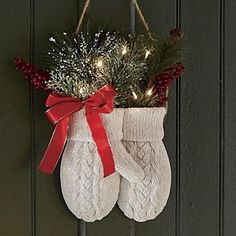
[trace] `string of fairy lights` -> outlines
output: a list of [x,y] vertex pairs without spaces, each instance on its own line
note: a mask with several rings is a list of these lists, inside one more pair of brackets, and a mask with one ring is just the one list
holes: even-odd
[[[104,69],[104,64],[103,59],[98,59],[100,60],[97,60],[96,64],[97,68],[101,69],[100,70]],[[129,50],[127,46],[125,45],[126,46],[122,46],[121,50],[120,50],[123,57],[126,53],[127,55],[128,50]],[[147,89],[146,94],[146,96],[152,96],[154,87],[153,85],[151,88]],[[151,53],[151,51],[147,49],[145,51],[145,55],[144,59],[147,60],[147,59]],[[131,91],[132,94],[134,99],[136,100],[138,99],[138,95],[134,92],[136,91]]]

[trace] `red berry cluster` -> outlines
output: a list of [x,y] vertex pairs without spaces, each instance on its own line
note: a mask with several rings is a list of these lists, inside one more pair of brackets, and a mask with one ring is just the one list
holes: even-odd
[[180,77],[180,76],[184,70],[184,68],[183,64],[179,63],[177,63],[175,67],[169,69],[159,75],[155,78],[157,82],[156,83],[155,90],[158,99],[157,104],[158,107],[163,106],[164,106],[167,100],[167,98],[166,94],[167,90],[176,79]]
[[170,30],[170,35],[172,39],[176,40],[182,37],[183,34],[181,30],[177,28]]
[[48,72],[40,70],[34,67],[32,64],[28,63],[27,63],[23,60],[19,58],[15,58],[14,61],[17,70],[22,70],[26,79],[30,79],[31,83],[37,88],[35,89],[40,89],[47,90],[47,88],[45,83],[48,79],[49,81],[50,76]]

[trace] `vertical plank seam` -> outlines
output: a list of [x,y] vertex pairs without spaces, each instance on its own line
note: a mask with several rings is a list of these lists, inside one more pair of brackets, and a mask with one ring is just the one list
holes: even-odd
[[136,234],[136,225],[134,220],[129,220],[129,232],[130,230],[129,235],[131,236],[135,236]]
[[87,234],[87,223],[86,222],[82,220],[78,220],[78,236],[86,236]]
[[133,2],[133,0],[130,0],[130,25],[131,33],[134,34],[136,30],[136,15],[135,6]]
[[[131,34],[134,34],[136,31],[136,13],[135,6],[133,0],[130,0],[130,28]],[[130,229],[129,235],[131,236],[135,236],[136,234],[136,225],[134,220],[130,220],[130,224],[129,231]]]
[[220,30],[219,41],[219,92],[219,235],[222,236],[224,235],[224,177],[225,169],[224,165],[225,165],[224,161],[225,155],[224,157],[225,151],[225,84],[224,80],[225,70],[225,2],[224,0],[220,0],[219,11],[220,9],[220,17],[219,26]]
[[[181,221],[180,216],[181,193],[181,185],[180,187],[181,179],[181,82],[180,78],[177,82],[176,89],[176,217],[176,230],[175,234],[176,236],[180,236],[180,225]],[[176,27],[180,29],[181,23],[181,0],[176,0]]]
[[[35,134],[34,129],[35,119],[34,94],[34,89],[32,85],[30,87],[30,119],[31,123],[30,126],[31,146],[31,235],[34,236],[36,235],[36,200],[35,202],[36,197],[35,192],[36,188],[35,183],[36,185],[35,177],[36,179],[35,172],[35,153],[34,144],[35,138],[34,140]],[[34,0],[30,0],[30,30],[29,34],[30,40],[30,62],[33,63],[34,61],[34,22],[35,18],[34,11]]]
[[[78,220],[78,230],[77,228],[78,234],[77,232],[78,236],[87,236],[87,224],[86,222],[82,220]],[[76,24],[74,25],[77,25],[79,18],[79,12],[80,4],[80,0],[76,0]]]

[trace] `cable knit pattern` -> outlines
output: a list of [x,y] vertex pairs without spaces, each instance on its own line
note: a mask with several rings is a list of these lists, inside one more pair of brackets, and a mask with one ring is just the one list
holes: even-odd
[[[90,222],[101,219],[107,215],[113,208],[118,198],[120,178],[118,173],[115,173],[103,179],[103,170],[99,154],[98,154],[96,146],[92,138],[90,130],[86,120],[84,110],[81,110],[73,115],[70,121],[70,125],[66,147],[62,158],[61,167],[61,185],[63,196],[68,207],[77,218]],[[111,114],[102,114],[102,118],[112,150],[115,162],[116,170],[118,171],[124,176],[132,181],[139,181],[143,176],[143,172],[141,169],[127,153],[121,142],[123,135],[122,129],[123,127],[124,109],[115,109]]]
[[137,221],[142,222],[156,218],[158,214],[160,214],[167,202],[170,190],[171,182],[171,170],[166,150],[162,141],[164,136],[163,123],[164,117],[166,113],[166,108],[129,108],[125,110],[124,123],[124,136],[123,144],[139,166],[143,169],[145,175],[144,179],[136,183],[133,183],[126,179],[122,178],[118,203],[119,206],[126,216]]

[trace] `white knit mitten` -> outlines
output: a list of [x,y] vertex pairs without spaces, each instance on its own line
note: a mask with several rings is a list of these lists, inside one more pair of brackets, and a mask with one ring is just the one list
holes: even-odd
[[124,134],[124,139],[123,143],[127,150],[137,163],[143,170],[145,178],[137,183],[133,183],[126,179],[122,178],[121,181],[120,192],[118,202],[120,208],[126,216],[137,221],[142,222],[153,219],[159,214],[160,214],[167,202],[170,190],[171,182],[171,170],[166,150],[162,140],[164,136],[163,122],[166,111],[163,107],[160,108],[129,108],[125,110],[124,122],[124,126],[123,130]]
[[[96,145],[92,139],[91,132],[86,120],[84,110],[80,110],[71,117],[68,137],[66,147],[62,158],[61,167],[61,185],[63,196],[68,207],[77,218],[90,222],[101,219],[107,215],[113,208],[118,198],[120,179],[119,174],[115,173],[105,178],[103,176],[103,169]],[[143,172],[140,168],[126,152],[124,147],[121,142],[123,135],[122,131],[124,114],[124,109],[114,109],[112,113],[101,115],[112,151],[116,168],[122,175],[136,182],[139,180],[139,176],[143,177]]]

